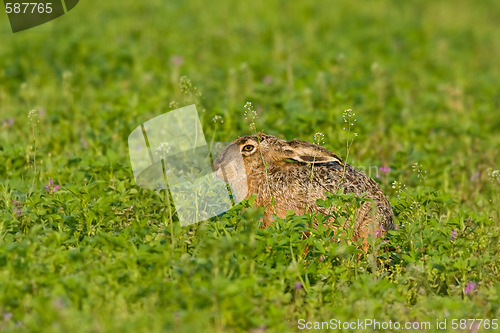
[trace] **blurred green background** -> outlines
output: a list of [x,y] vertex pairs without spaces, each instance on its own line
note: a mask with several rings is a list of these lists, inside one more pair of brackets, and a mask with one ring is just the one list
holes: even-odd
[[[1,331],[152,331],[296,331],[298,319],[321,320],[368,317],[406,321],[442,318],[499,318],[499,276],[499,193],[500,99],[500,41],[498,37],[499,1],[258,1],[236,3],[217,1],[80,2],[72,11],[52,22],[12,35],[6,13],[0,14],[0,325]],[[229,141],[252,132],[243,114],[246,101],[252,102],[258,112],[257,129],[283,138],[311,141],[316,132],[325,133],[325,147],[345,158],[347,137],[342,116],[344,109],[353,109],[357,119],[351,131],[358,133],[349,152],[349,163],[362,168],[391,167],[378,178],[393,204],[401,228],[390,240],[392,251],[380,244],[376,248],[386,255],[355,260],[356,254],[342,245],[319,239],[311,240],[311,254],[301,258],[300,218],[292,217],[283,228],[257,229],[260,210],[240,208],[213,220],[184,229],[169,218],[163,192],[145,190],[135,187],[128,157],[127,138],[131,131],[146,120],[181,106],[196,103],[207,139]],[[472,296],[465,288],[470,282],[478,284]],[[393,181],[407,186],[401,193]]]

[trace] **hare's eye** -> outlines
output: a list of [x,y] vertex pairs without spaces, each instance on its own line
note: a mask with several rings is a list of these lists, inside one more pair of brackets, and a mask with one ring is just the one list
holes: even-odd
[[245,151],[247,151],[248,152],[253,150],[254,148],[254,146],[252,145],[245,145],[242,150]]

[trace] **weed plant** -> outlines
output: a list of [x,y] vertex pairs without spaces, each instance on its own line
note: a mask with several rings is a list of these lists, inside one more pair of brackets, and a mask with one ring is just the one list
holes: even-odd
[[[0,30],[0,332],[274,332],[297,331],[300,318],[309,322],[375,320],[382,322],[430,322],[434,331],[436,320],[447,320],[447,331],[452,331],[451,319],[500,319],[500,178],[499,174],[500,110],[500,40],[497,35],[499,2],[470,0],[403,2],[258,1],[233,3],[221,1],[126,1],[114,2],[81,2],[69,13],[41,27],[12,35],[4,17]],[[264,211],[246,200],[219,217],[182,228],[164,190],[147,190],[135,186],[128,155],[127,137],[136,126],[166,111],[196,103],[206,137],[222,143],[252,133],[242,115],[242,105],[250,100],[258,117],[255,128],[283,138],[310,141],[317,132],[324,134],[324,146],[346,160],[348,147],[348,162],[376,179],[390,198],[399,228],[384,238],[371,238],[369,252],[359,258],[359,245],[348,240],[334,242],[331,228],[310,228],[311,217],[291,214],[265,229],[258,228]],[[356,113],[356,139],[345,137],[343,111],[351,108]],[[356,203],[356,198],[333,193],[323,204]],[[470,324],[460,332],[491,331]],[[303,231],[310,231],[311,237],[302,240]]]

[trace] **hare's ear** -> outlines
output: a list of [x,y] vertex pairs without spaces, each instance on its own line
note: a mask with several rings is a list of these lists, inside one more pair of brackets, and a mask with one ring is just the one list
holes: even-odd
[[333,153],[328,151],[324,148],[311,146],[312,147],[295,147],[292,149],[285,151],[291,153],[285,161],[286,162],[295,162],[312,164],[313,163],[327,163],[336,162],[343,165],[342,159]]

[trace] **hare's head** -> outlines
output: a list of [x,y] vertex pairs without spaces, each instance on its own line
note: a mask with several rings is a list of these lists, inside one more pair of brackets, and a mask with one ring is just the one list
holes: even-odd
[[267,135],[263,133],[257,133],[259,134],[240,137],[222,151],[214,163],[214,170],[217,176],[227,182],[233,184],[243,183],[258,178],[264,177],[266,172],[277,169],[284,170],[292,167],[296,167],[297,163],[302,164],[326,163],[335,162],[342,163],[341,159],[336,155],[322,147],[307,142],[294,140],[290,141],[285,141],[271,135]]

